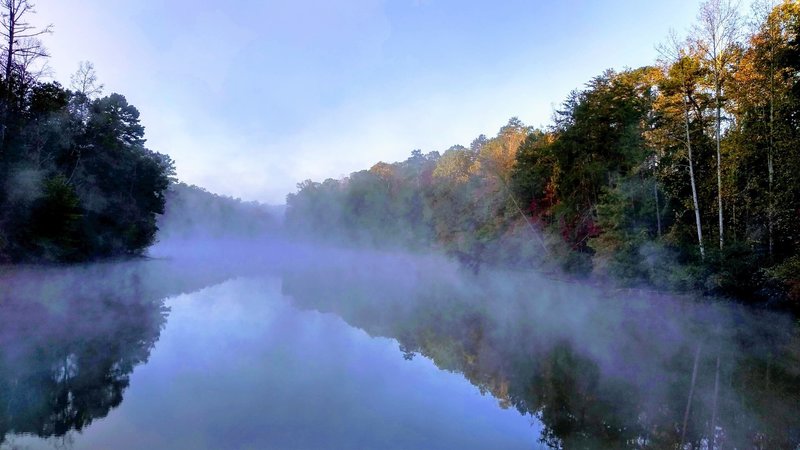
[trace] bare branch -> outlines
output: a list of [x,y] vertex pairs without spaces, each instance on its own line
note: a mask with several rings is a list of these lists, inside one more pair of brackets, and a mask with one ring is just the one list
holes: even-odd
[[[3,64],[5,79],[10,79],[14,72],[32,67],[32,63],[38,58],[45,58],[50,56],[38,38],[44,35],[52,33],[53,25],[48,25],[43,28],[37,28],[26,20],[29,15],[35,13],[34,4],[27,0],[0,0],[0,8],[3,12],[0,19],[3,30],[0,34],[3,40],[4,53]],[[25,78],[26,73],[18,73],[19,78]]]
[[40,36],[47,34],[52,34],[53,25],[49,25],[42,30],[35,33],[27,34],[25,34],[15,33],[15,37],[18,38],[32,38]]
[[74,91],[82,94],[89,98],[101,95],[104,87],[104,84],[97,84],[97,78],[94,66],[91,62],[87,61],[80,62],[78,70],[71,76],[71,87]]

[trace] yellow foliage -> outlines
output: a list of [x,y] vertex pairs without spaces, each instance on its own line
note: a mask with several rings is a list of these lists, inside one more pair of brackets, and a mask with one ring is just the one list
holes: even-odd
[[379,177],[385,180],[391,180],[394,175],[394,170],[392,165],[382,162],[378,162],[368,170],[373,173]]
[[469,150],[464,148],[447,150],[438,161],[433,173],[433,178],[444,178],[459,183],[463,183],[469,180],[470,176],[475,173],[476,170],[474,154]]
[[492,139],[481,148],[478,160],[480,163],[479,169],[490,172],[506,181],[515,165],[517,152],[519,148],[528,136],[528,130],[520,124],[510,125],[504,127],[496,138]]

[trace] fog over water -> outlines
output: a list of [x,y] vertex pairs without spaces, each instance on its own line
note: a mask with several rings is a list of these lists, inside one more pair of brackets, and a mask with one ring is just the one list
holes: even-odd
[[676,448],[680,442],[697,447],[731,447],[794,448],[800,443],[797,382],[800,378],[800,340],[796,318],[644,291],[625,291],[534,273],[483,269],[476,274],[434,254],[324,248],[266,240],[184,241],[162,242],[151,250],[151,258],[73,267],[7,267],[0,270],[0,448],[547,448]]
[[204,1],[0,0],[0,450],[91,449],[677,449],[800,449],[800,0],[704,0],[576,2],[417,0],[244,0],[230,5]]

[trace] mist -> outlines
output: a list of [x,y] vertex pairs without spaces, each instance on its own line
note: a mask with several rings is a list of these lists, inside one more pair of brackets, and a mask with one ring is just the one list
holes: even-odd
[[[301,183],[284,208],[212,194],[199,187],[173,183],[167,191],[155,241],[143,256],[67,266],[4,266],[0,272],[2,332],[0,385],[2,445],[11,448],[99,448],[119,445],[120,432],[133,449],[145,445],[164,448],[278,447],[283,448],[489,448],[594,448],[737,447],[791,448],[800,442],[797,384],[800,380],[800,328],[795,317],[690,290],[666,290],[647,283],[627,284],[553,262],[571,252],[554,236],[511,209],[510,190],[491,178],[447,190],[455,216],[438,216],[429,196],[439,188],[405,193],[385,182],[380,167],[337,181]],[[423,179],[441,177],[442,160],[469,151],[462,147],[396,164]],[[485,215],[464,212],[502,203],[508,221],[494,237],[486,235]],[[675,257],[656,244],[641,251],[652,271]],[[458,188],[483,192],[477,202]],[[412,208],[396,210],[399,198]]]
[[[502,441],[505,447],[660,448],[682,442],[700,447],[709,444],[712,415],[718,443],[738,447],[759,439],[768,447],[788,448],[797,444],[796,387],[800,373],[797,323],[790,316],[686,296],[676,296],[643,289],[624,289],[532,271],[469,267],[439,252],[338,247],[263,236],[162,239],[145,259],[48,268],[33,266],[3,269],[0,302],[4,323],[0,347],[4,411],[16,411],[1,417],[6,445],[43,449],[67,443],[75,448],[96,448],[115,443],[116,432],[128,435],[133,449],[146,442],[154,446],[207,448],[256,446],[353,448],[364,445],[375,447],[485,448]],[[423,398],[431,400],[424,415],[415,414]],[[204,422],[201,435],[191,417]],[[466,425],[473,437],[463,441]]]
[[[800,380],[800,328],[794,315],[738,303],[702,290],[667,288],[646,280],[627,281],[585,268],[597,263],[515,205],[515,191],[490,168],[508,159],[504,145],[529,132],[513,120],[497,137],[424,155],[415,151],[407,161],[376,166],[341,179],[300,183],[284,207],[244,201],[173,181],[164,192],[164,212],[157,216],[155,240],[142,254],[67,265],[8,265],[0,267],[0,420],[0,448],[190,448],[491,448],[710,448],[733,447],[794,448],[800,441],[797,385]],[[657,242],[641,246],[642,270],[665,279],[676,276],[677,252]]]
[[501,5],[451,1],[245,2],[226,8],[207,2],[127,2],[1,0],[0,16],[0,450],[35,449],[652,449],[800,449],[800,120],[800,4],[795,0],[755,2],[748,11],[729,0],[683,1],[655,5],[519,2]]

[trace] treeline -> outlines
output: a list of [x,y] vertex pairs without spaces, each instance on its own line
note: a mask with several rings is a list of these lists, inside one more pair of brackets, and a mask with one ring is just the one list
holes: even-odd
[[279,233],[283,212],[281,208],[254,202],[248,202],[235,198],[214,194],[200,187],[183,183],[173,183],[167,190],[165,196],[166,204],[164,213],[158,217],[159,239],[184,238],[217,238],[228,237],[249,238],[267,235],[274,236]]
[[100,97],[102,86],[98,85],[92,65],[84,62],[73,77],[71,89],[67,89],[55,82],[41,82],[47,52],[38,39],[51,28],[36,29],[29,23],[33,9],[27,0],[11,0],[0,3],[2,14],[0,32],[2,56],[0,63],[0,261],[77,261],[100,257],[139,253],[154,241],[156,232],[156,215],[164,212],[164,194],[174,174],[174,164],[168,156],[147,149],[138,110],[119,94]]
[[469,147],[455,146],[442,153],[414,151],[408,160],[392,164],[381,163],[342,180],[306,181],[287,197],[286,228],[317,236],[382,245],[435,246],[475,267],[483,263],[525,266],[557,265],[572,273],[610,278],[627,285],[651,285],[667,289],[691,289],[748,300],[797,307],[800,301],[800,239],[797,226],[800,208],[800,3],[788,0],[775,6],[757,1],[750,24],[726,0],[710,0],[702,5],[697,24],[686,39],[673,36],[660,49],[660,59],[650,67],[604,72],[567,97],[547,129],[532,129],[513,118],[494,138],[479,137]]

